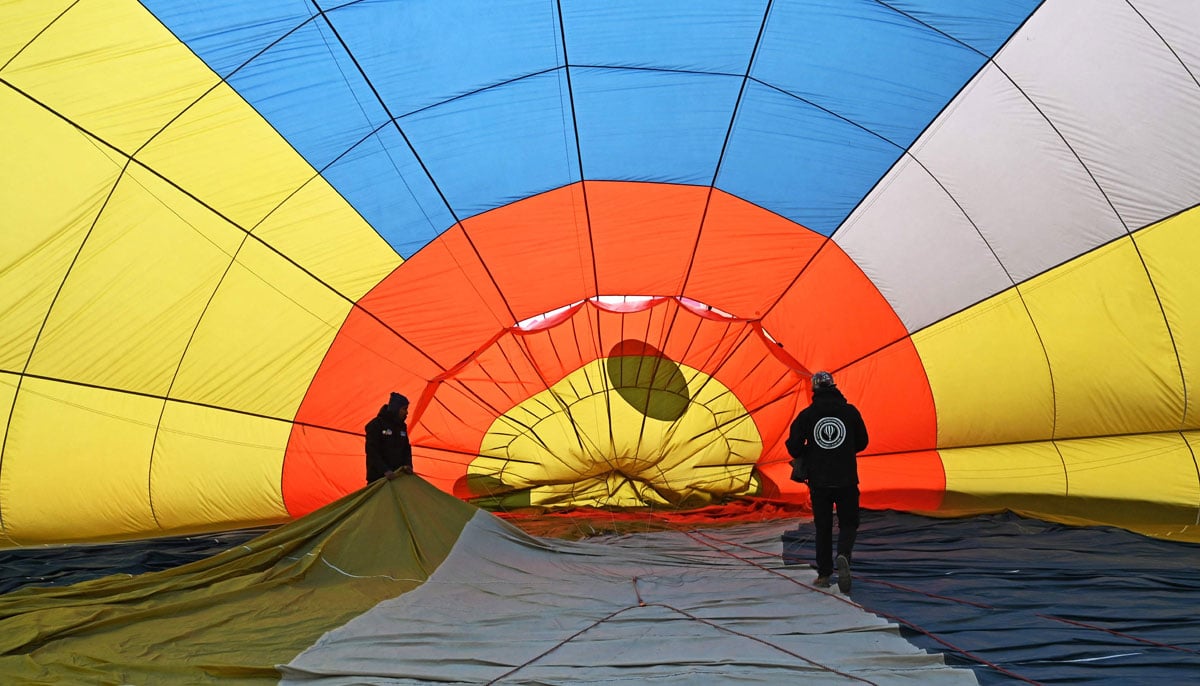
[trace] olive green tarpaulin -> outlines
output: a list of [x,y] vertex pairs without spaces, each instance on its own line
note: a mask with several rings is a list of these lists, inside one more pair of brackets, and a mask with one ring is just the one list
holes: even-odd
[[326,632],[386,599],[418,587],[442,562],[477,509],[437,490],[417,477],[406,476],[390,481],[379,481],[305,517],[213,557],[173,569],[135,576],[111,576],[66,587],[31,588],[0,596],[0,682],[7,685],[56,683],[127,684],[274,683],[280,678],[275,665],[289,661]]

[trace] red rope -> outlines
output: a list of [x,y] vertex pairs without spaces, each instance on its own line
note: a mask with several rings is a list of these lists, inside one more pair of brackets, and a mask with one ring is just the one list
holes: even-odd
[[1198,651],[1183,647],[1159,642],[1134,636],[1118,631],[1097,625],[1081,622],[1046,614],[1035,613],[1035,616],[1080,627],[1099,631],[1135,641],[1158,647],[1194,654],[1200,654],[1200,651]]

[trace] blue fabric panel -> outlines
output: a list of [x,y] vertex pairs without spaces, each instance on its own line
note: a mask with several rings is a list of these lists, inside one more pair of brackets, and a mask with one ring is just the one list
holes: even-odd
[[809,0],[779,4],[773,10],[752,71],[753,77],[810,102],[864,128],[905,149],[984,64],[985,56],[873,0]]
[[1000,2],[993,0],[898,0],[888,3],[893,8],[935,28],[989,57],[993,56],[1012,34],[1040,4],[1043,0],[1007,0]]
[[557,70],[509,83],[420,111],[401,120],[400,124],[458,218],[463,219],[517,200],[579,181],[577,146],[569,114],[569,99],[564,70]]
[[584,169],[588,178],[648,181],[707,185],[711,183],[744,77],[633,70],[572,68],[572,80]]
[[[561,32],[558,4],[535,0],[483,4],[469,0],[369,0],[329,3],[306,0],[144,0],[144,5],[260,112],[406,258],[458,220],[580,179],[579,157],[588,178],[716,184],[724,189],[828,236],[1037,4],[1036,0],[996,3],[989,0],[775,0],[758,44],[767,1],[729,3],[724,0],[607,1],[563,0]],[[416,154],[385,123],[389,113],[398,119]],[[739,103],[735,95],[753,57],[752,79]],[[563,55],[564,35],[574,93],[568,92]],[[731,120],[734,124],[726,155],[719,157]]]
[[396,118],[459,96],[562,66],[560,33],[555,5],[539,0],[508,0],[504,2],[478,2],[474,0],[407,0],[352,3],[330,13],[331,21]]
[[567,46],[567,55],[572,65],[591,66],[616,66],[709,72],[742,75],[746,73],[753,48],[766,8],[766,0],[733,2],[726,0],[685,0],[648,2],[644,0],[605,0],[601,2],[563,2],[563,23]]
[[228,77],[228,82],[244,99],[254,104],[259,113],[317,169],[321,169],[389,120],[387,115],[343,50],[338,47],[330,29],[323,21],[306,23]]
[[454,223],[454,217],[394,124],[388,123],[378,132],[356,145],[323,172],[325,179],[345,197],[350,198],[354,207],[403,258],[409,258]]
[[746,89],[716,185],[721,189],[775,212],[823,235],[831,235],[853,208],[902,153],[902,149],[852,124],[793,97],[757,83],[750,83]]
[[317,10],[310,0],[256,0],[250,3],[243,0],[141,0],[142,4],[181,40],[191,48],[215,73],[224,78],[287,33],[308,22],[314,21]]

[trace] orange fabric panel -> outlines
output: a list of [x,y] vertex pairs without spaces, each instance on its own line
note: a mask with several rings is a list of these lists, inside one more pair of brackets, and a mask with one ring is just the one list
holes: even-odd
[[828,241],[811,263],[763,320],[765,329],[786,346],[786,350],[810,370],[838,369],[907,335],[902,323],[876,288],[846,254],[833,241]]
[[543,372],[547,378],[556,380],[562,378],[588,361],[600,358],[603,354],[596,343],[595,328],[599,313],[591,303],[586,303],[583,307],[561,325],[541,331],[525,334],[516,334],[527,351],[542,362]]
[[906,338],[836,373],[836,382],[848,399],[858,407],[868,427],[871,442],[865,454],[894,453],[935,449],[936,445],[937,427],[936,412],[931,390],[915,348],[909,339]]
[[591,223],[599,295],[679,295],[682,287],[680,276],[685,273],[696,243],[708,191],[707,187],[623,182],[588,182],[586,188]]
[[[913,453],[878,455],[860,455],[858,462],[860,479],[861,505],[868,509],[935,510],[941,505],[945,488],[945,474],[940,457],[934,450]],[[806,503],[810,501],[807,486],[790,480],[790,457],[783,459],[759,463],[759,474],[762,485],[761,497]]]
[[743,318],[760,318],[790,285],[795,277],[827,239],[786,219],[720,191],[713,192],[684,295]]
[[454,226],[401,266],[359,301],[361,307],[403,335],[413,346],[438,363],[444,370],[467,358],[476,347],[515,322],[504,299],[494,286],[490,274],[460,228]]
[[295,422],[359,432],[393,391],[404,393],[414,401],[430,378],[440,373],[441,369],[417,351],[394,331],[387,328],[374,318],[356,308],[351,311],[322,362],[296,415]]
[[946,478],[941,460],[935,450],[911,453],[878,455],[864,455],[859,458],[861,505],[869,509],[935,510],[940,507],[945,490]]
[[578,183],[514,203],[465,220],[462,226],[481,255],[486,255],[487,266],[518,321],[595,295],[590,240],[582,186]]
[[542,372],[521,346],[506,332],[470,359],[434,382],[426,404],[419,406],[409,419],[412,441],[434,449],[475,449],[484,433],[494,420],[520,402],[544,389],[556,379],[543,381]]
[[475,455],[463,455],[459,452],[443,450],[421,445],[415,445],[413,449],[414,471],[431,484],[444,492],[461,496],[462,494],[455,491],[455,485],[461,481],[465,474],[465,467]]
[[374,318],[356,307],[350,313],[322,362],[298,410],[285,454],[282,488],[285,507],[294,515],[309,511],[362,486],[365,473],[362,433],[366,423],[375,416],[392,391],[404,393],[414,402],[428,380],[441,370]]
[[[332,501],[365,485],[365,453],[363,436],[298,424],[293,424],[282,475],[282,488],[285,507],[290,517],[300,517],[321,507]],[[364,425],[370,418],[363,418]]]
[[919,357],[898,317],[858,267],[833,242],[829,242],[766,318],[763,324],[808,371],[827,370],[834,372],[839,388],[862,412],[872,438],[867,454],[933,449],[936,444],[936,415],[931,391]]
[[[645,343],[675,361],[709,374],[736,393],[751,412],[763,442],[764,492],[796,493],[787,482],[776,488],[769,475],[788,466],[782,442],[795,412],[807,402],[805,376],[817,368],[830,368],[867,418],[872,434],[871,453],[932,448],[936,427],[932,401],[921,364],[900,323],[876,289],[836,244],[724,193],[713,193],[689,292],[701,305],[684,306],[671,297],[651,303],[586,302],[575,310],[553,316],[537,331],[512,329],[515,322],[590,298],[588,215],[601,293],[616,295],[673,295],[680,285],[636,280],[635,274],[681,274],[692,252],[709,190],[703,187],[623,182],[587,182],[587,212],[583,211],[584,187],[578,183],[483,214],[449,230],[377,285],[349,315],[314,379],[296,421],[352,433],[342,434],[296,428],[289,443],[284,494],[289,510],[303,510],[362,485],[362,428],[393,389],[407,394],[415,405],[409,419],[416,470],[448,490],[454,487],[496,417],[626,341]],[[704,303],[728,312],[766,309],[782,288],[780,299],[763,322],[731,320],[703,308]],[[796,254],[795,264],[765,274],[753,255],[783,251]],[[816,250],[811,266],[792,284],[791,278]],[[897,436],[918,436],[904,445]]]

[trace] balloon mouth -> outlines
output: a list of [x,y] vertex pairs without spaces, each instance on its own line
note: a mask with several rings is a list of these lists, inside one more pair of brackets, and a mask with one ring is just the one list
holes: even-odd
[[751,465],[743,465],[741,478],[728,479],[735,487],[705,491],[694,488],[680,489],[663,480],[625,472],[618,468],[599,472],[572,482],[526,486],[508,483],[503,479],[481,473],[468,473],[455,484],[455,495],[487,509],[514,510],[533,507],[555,509],[586,507],[621,509],[651,508],[694,509],[757,493],[759,486]]
[[[527,384],[529,393],[497,408],[463,474],[454,483],[454,494],[487,507],[698,507],[759,492],[760,482],[754,469],[764,449],[754,410],[797,392],[804,374],[786,363],[758,321],[746,320],[685,297],[610,296],[579,301],[521,321],[453,374],[441,379],[431,407],[445,407],[451,398],[484,398],[485,390],[469,382],[487,377],[491,389],[513,387],[523,379],[497,377],[498,361],[521,359],[540,377],[540,384]],[[593,355],[564,364],[553,341],[569,332],[575,349],[592,349]],[[734,381],[756,392],[736,391]],[[576,343],[581,335],[589,339],[583,346]]]

